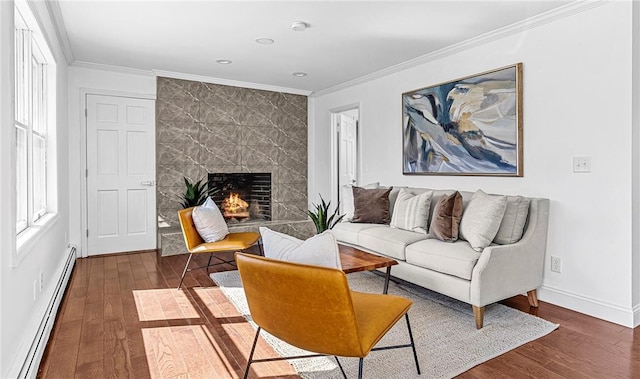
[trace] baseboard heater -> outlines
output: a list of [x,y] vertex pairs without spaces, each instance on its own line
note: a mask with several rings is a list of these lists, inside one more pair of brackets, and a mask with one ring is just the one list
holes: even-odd
[[51,332],[53,328],[57,313],[63,297],[73,269],[76,259],[76,248],[70,245],[66,252],[66,261],[63,266],[59,279],[54,288],[53,295],[47,307],[23,365],[19,373],[18,378],[36,378],[38,369],[46,347]]

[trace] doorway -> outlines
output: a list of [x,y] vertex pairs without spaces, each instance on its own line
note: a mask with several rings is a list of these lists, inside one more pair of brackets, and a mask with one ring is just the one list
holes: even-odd
[[87,225],[88,255],[95,255],[128,251],[156,249],[156,204],[155,177],[155,102],[151,100],[126,97],[89,94],[86,98],[87,147],[86,151],[87,217]]
[[341,207],[340,212],[344,213],[344,203],[345,199],[351,199],[351,187],[357,185],[359,181],[359,162],[358,158],[359,152],[359,122],[360,116],[359,107],[339,111],[332,114],[335,127],[336,155],[337,166],[335,175],[337,187],[337,197],[340,202]]

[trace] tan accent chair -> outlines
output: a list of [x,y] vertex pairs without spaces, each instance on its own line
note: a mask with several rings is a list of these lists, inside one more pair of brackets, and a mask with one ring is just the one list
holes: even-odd
[[[178,216],[186,247],[190,254],[183,271],[178,288],[180,290],[186,272],[195,269],[212,266],[211,261],[215,253],[244,251],[258,242],[260,238],[260,234],[255,232],[245,232],[229,233],[224,239],[214,242],[205,242],[198,233],[192,218],[192,212],[194,207],[183,209],[178,211]],[[193,254],[201,254],[209,252],[210,256],[207,266],[188,269]],[[215,258],[221,261],[215,264],[222,264],[229,263],[235,265],[234,261],[227,261],[216,256]],[[261,244],[258,244],[260,249],[260,253],[263,254]]]
[[[346,379],[344,371],[337,356],[360,358],[358,378],[362,378],[363,359],[370,351],[412,347],[418,375],[420,370],[408,316],[412,301],[398,296],[355,292],[350,290],[345,273],[339,269],[281,261],[253,255],[236,253],[236,261],[253,321],[258,325],[244,375],[247,379],[251,363],[333,355]],[[261,329],[294,346],[317,354],[302,356],[252,359]],[[410,344],[373,348],[378,342],[404,315],[406,321]]]

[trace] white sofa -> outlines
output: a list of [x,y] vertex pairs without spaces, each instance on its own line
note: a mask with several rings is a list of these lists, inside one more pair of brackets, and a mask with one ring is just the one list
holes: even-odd
[[[337,224],[332,230],[339,243],[349,245],[371,253],[391,257],[400,263],[391,269],[391,275],[470,304],[473,308],[477,329],[483,328],[484,306],[526,292],[531,306],[538,307],[536,290],[542,282],[547,235],[549,207],[549,199],[530,198],[530,204],[522,239],[512,244],[500,245],[493,243],[479,252],[475,251],[467,241],[444,242],[421,233],[394,228],[388,225],[344,222]],[[451,194],[455,190],[433,190],[430,219],[433,215],[434,202],[444,194]],[[389,196],[390,214],[393,214],[393,208],[399,189],[394,187]],[[473,193],[460,191],[465,209]],[[410,189],[418,193],[429,189]]]

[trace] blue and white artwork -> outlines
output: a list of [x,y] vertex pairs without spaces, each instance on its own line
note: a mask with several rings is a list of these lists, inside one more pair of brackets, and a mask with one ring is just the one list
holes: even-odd
[[522,109],[522,90],[521,85],[522,63],[508,67],[403,94],[403,174],[462,175],[522,176]]

